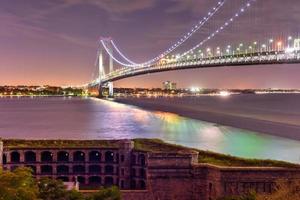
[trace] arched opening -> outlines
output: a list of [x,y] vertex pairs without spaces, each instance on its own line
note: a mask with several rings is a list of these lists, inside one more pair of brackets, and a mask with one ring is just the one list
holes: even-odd
[[73,161],[76,162],[84,162],[85,160],[85,153],[81,151],[76,151],[75,153],[74,151],[73,157]]
[[78,175],[77,180],[80,184],[85,184],[85,177],[81,176],[79,176]]
[[119,154],[117,152],[116,157],[116,162],[119,163]]
[[31,169],[32,170],[32,174],[36,174],[36,166],[32,165],[27,165],[26,167]]
[[41,154],[41,162],[52,162],[53,160],[53,153],[52,153],[48,151],[43,151]]
[[145,169],[141,168],[140,171],[140,175],[143,179],[144,178],[146,177],[146,173]]
[[16,151],[15,151],[11,153],[11,162],[14,163],[19,163],[20,161],[20,153]]
[[93,176],[89,177],[89,184],[92,185],[100,185],[101,183],[101,177],[97,176]]
[[145,164],[145,155],[141,154],[139,156],[140,164],[143,166],[145,166],[146,162]]
[[3,164],[7,164],[7,159],[6,154],[3,154],[2,161]]
[[99,151],[91,151],[89,154],[89,161],[92,162],[101,162],[101,155]]
[[114,153],[110,151],[107,151],[105,154],[105,162],[110,162],[110,163],[114,161]]
[[84,174],[85,172],[85,166],[83,165],[77,165],[73,166],[73,173],[78,174]]
[[51,165],[44,165],[42,166],[41,167],[41,174],[52,174],[53,173],[53,169]]
[[105,182],[105,186],[112,186],[114,183],[113,177],[107,176],[109,177],[105,177],[105,181],[103,182]]
[[57,177],[57,180],[60,180],[64,182],[69,182],[69,178],[65,176],[64,176]]
[[69,172],[69,167],[65,165],[60,165],[58,166],[57,167],[57,174],[68,174]]
[[131,162],[134,166],[136,163],[136,156],[135,155],[131,155]]
[[140,181],[140,188],[142,189],[146,189],[146,186],[145,181],[141,180]]
[[105,168],[105,174],[113,174],[114,170],[114,167],[110,165],[106,165]]
[[121,180],[121,184],[120,185],[121,189],[124,189],[124,180]]
[[28,151],[26,152],[25,153],[25,162],[36,162],[36,153],[35,153],[32,151]]
[[133,168],[131,170],[131,176],[134,177],[136,176],[136,170],[137,169]]
[[95,174],[96,172],[97,174],[101,173],[101,166],[97,165],[90,165],[89,168],[89,173]]
[[68,162],[69,160],[69,153],[65,151],[60,151],[59,153],[58,151],[57,157],[57,161],[60,162]]
[[131,190],[132,189],[136,189],[136,181],[135,180],[131,180],[130,183]]

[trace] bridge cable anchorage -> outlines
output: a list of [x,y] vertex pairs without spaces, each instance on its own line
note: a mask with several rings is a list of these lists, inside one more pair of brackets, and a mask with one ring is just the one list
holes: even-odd
[[213,38],[220,33],[227,27],[234,22],[236,18],[237,18],[248,9],[250,8],[251,4],[251,2],[255,2],[257,0],[248,0],[246,4],[241,7],[236,13],[221,26],[215,31],[209,35],[206,39],[203,40],[198,44],[192,48],[180,55],[179,58],[183,57],[192,52],[196,49],[200,47],[208,41]]
[[[216,6],[215,6],[211,9],[210,10],[206,16],[195,25],[193,26],[191,30],[184,35],[167,50],[162,53],[158,56],[152,59],[142,63],[136,63],[125,56],[119,49],[112,40],[110,41],[113,46],[117,51],[122,58],[126,60],[126,61],[131,64],[124,63],[119,60],[117,60],[113,55],[112,57],[116,62],[124,66],[131,67],[145,66],[149,66],[158,60],[171,53],[172,52],[184,43],[195,33],[207,23],[219,10],[223,7],[227,0],[222,0],[218,2]],[[104,46],[105,50],[109,48],[105,47]],[[110,56],[111,56],[109,52],[107,52]]]

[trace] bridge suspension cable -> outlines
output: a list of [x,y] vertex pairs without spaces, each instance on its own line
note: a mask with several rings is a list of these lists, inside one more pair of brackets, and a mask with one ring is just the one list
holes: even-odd
[[164,57],[173,51],[184,43],[195,33],[209,21],[224,5],[227,0],[222,0],[217,3],[217,5],[212,8],[203,19],[200,20],[197,24],[193,26],[191,30],[185,34],[178,40],[168,49],[156,57],[152,59],[142,63],[136,63],[125,56],[118,48],[113,41],[113,40],[110,41],[112,45],[123,59],[124,59],[130,64],[124,63],[114,57],[109,51],[108,53],[107,49],[108,49],[102,40],[101,42],[108,54],[118,63],[124,66],[131,67],[144,66],[148,66],[155,62],[156,61]]
[[122,58],[123,58],[129,63],[133,65],[138,65],[138,64],[132,61],[125,56],[119,49],[115,44],[113,40],[110,40],[110,41],[112,45],[119,54],[119,56],[120,54]]
[[242,14],[248,9],[250,8],[252,2],[254,2],[257,0],[248,0],[236,13],[230,18],[221,26],[216,30],[210,34],[207,38],[203,40],[195,46],[187,51],[186,51],[178,57],[181,58],[192,52],[196,49],[200,47],[208,41],[213,38],[220,33],[227,27],[234,22],[236,18],[237,18]]

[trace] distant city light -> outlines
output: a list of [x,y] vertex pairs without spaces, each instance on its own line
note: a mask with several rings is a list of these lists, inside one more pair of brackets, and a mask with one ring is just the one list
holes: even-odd
[[231,94],[227,91],[220,91],[219,95],[225,97],[230,95]]
[[197,87],[192,87],[191,86],[190,91],[194,93],[199,92],[200,92],[201,89]]

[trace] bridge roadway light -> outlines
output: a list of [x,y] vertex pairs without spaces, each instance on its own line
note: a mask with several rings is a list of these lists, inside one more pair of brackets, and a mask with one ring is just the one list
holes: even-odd
[[262,44],[261,48],[262,46],[261,51],[266,50],[266,44]]
[[269,42],[271,46],[269,50],[271,50],[272,52],[273,48],[273,44],[274,40],[272,39],[270,39]]
[[289,36],[288,39],[288,48],[290,48],[290,41],[293,39],[292,36]]
[[278,51],[280,51],[282,46],[282,42],[280,41],[277,42]]

